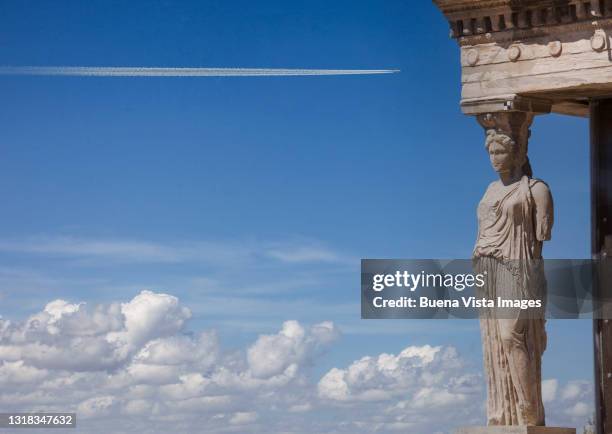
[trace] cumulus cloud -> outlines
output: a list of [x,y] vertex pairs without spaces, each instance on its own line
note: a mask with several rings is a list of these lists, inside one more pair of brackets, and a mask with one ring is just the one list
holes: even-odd
[[552,379],[542,380],[542,392],[546,413],[546,419],[547,425],[558,426],[578,427],[580,431],[594,413],[594,403],[593,386],[592,382],[584,380],[573,380],[563,383],[558,379]]
[[[452,346],[409,346],[397,354],[383,354],[362,357],[343,368],[332,368],[318,381],[317,390],[319,399],[333,407],[341,419],[347,421],[342,432],[432,432],[434,428],[440,432],[451,432],[459,425],[482,425],[485,421],[485,382],[479,367],[469,366]],[[549,422],[557,426],[582,426],[592,413],[591,384],[585,381],[571,381],[563,385],[556,379],[547,379],[542,382],[543,393]]]
[[590,384],[585,381],[571,381],[562,389],[561,394],[561,399],[566,400],[572,400],[578,398],[587,394],[590,392]]
[[566,414],[574,418],[585,418],[590,415],[592,410],[591,406],[584,402],[577,402],[566,410]]
[[260,336],[253,346],[248,349],[248,359],[249,367],[254,377],[259,378],[268,378],[280,374],[293,365],[301,364],[310,356],[316,355],[320,348],[338,338],[338,331],[331,322],[320,323],[311,328],[308,334],[302,326],[296,321],[288,321],[283,324],[281,331],[277,334]]
[[0,319],[0,405],[7,410],[75,411],[90,432],[108,432],[110,420],[129,421],[130,431],[138,432],[165,423],[180,423],[183,430],[190,431],[205,423],[211,432],[220,432],[229,426],[252,428],[261,424],[259,412],[285,410],[290,414],[302,414],[312,409],[313,388],[308,379],[308,368],[340,335],[333,322],[325,322],[307,326],[295,321],[286,321],[277,333],[259,336],[245,351],[222,351],[214,330],[192,333],[185,326],[192,314],[175,296],[143,290],[130,301],[94,305],[57,300],[50,302],[40,311],[18,323]]
[[47,370],[35,368],[35,367],[25,365],[23,361],[20,360],[13,362],[5,361],[0,367],[0,385],[6,386],[22,384],[30,384],[38,382],[45,378],[48,374]]
[[397,355],[384,353],[376,356],[367,356],[355,361],[345,368],[333,368],[322,377],[318,384],[318,396],[330,405],[351,410],[360,417],[354,418],[347,417],[351,422],[347,430],[373,432],[402,430],[410,432],[425,432],[431,429],[431,421],[436,419],[436,426],[450,428],[453,421],[461,420],[465,424],[482,418],[483,389],[481,376],[468,372],[467,366],[453,347],[431,346],[408,346]]
[[542,381],[542,397],[545,404],[552,401],[556,398],[558,386],[558,379],[548,379]]
[[[438,404],[450,397],[459,402],[465,400],[469,393],[476,391],[473,387],[478,384],[475,378],[469,378],[459,374],[463,365],[455,349],[451,347],[432,347],[427,345],[421,347],[409,346],[397,355],[383,353],[375,357],[367,356],[355,361],[345,369],[332,369],[321,379],[318,385],[319,396],[334,401],[374,401],[387,400],[395,396],[412,393],[416,398],[413,405],[419,405],[434,401]],[[444,384],[444,390],[435,388]]]
[[176,334],[182,327],[191,314],[187,308],[179,306],[177,298],[166,294],[159,294],[148,291],[143,291],[127,303],[114,303],[89,307],[85,303],[71,304],[61,300],[56,300],[47,304],[42,311],[31,316],[22,324],[14,324],[0,319],[0,360],[14,361],[21,360],[35,367],[81,371],[93,371],[116,368],[123,364],[148,341]]
[[166,294],[156,294],[149,291],[144,291],[129,302],[121,304],[121,312],[124,318],[124,330],[111,333],[106,338],[112,342],[118,342],[122,349],[129,354],[154,338],[171,336],[181,330],[185,321],[192,315],[187,308],[179,306],[177,298]]
[[559,396],[555,400],[551,402],[551,410],[549,414],[553,415],[567,425],[572,426],[575,424],[579,426],[584,424],[586,420],[594,414],[594,402],[593,386],[590,381],[580,380],[575,380],[568,382],[560,388]]
[[[0,318],[0,406],[6,411],[76,411],[81,427],[91,433],[168,431],[195,432],[205,426],[209,433],[236,432],[348,433],[359,432],[448,432],[458,424],[477,425],[484,422],[484,386],[479,367],[470,366],[452,346],[408,346],[396,354],[367,355],[315,375],[313,368],[341,336],[337,327],[329,321],[308,325],[292,320],[284,322],[276,332],[260,335],[242,350],[223,349],[214,330],[193,332],[186,328],[192,313],[175,296],[143,290],[130,300],[99,304],[54,300],[32,315],[14,323]],[[543,381],[544,397],[555,413],[577,424],[590,414],[589,383],[578,381],[562,384],[556,379]]]

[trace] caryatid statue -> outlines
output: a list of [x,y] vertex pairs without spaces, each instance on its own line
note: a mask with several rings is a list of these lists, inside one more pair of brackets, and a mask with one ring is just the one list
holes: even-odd
[[[533,118],[533,113],[509,111],[483,115],[478,118],[486,133],[485,147],[499,179],[490,184],[478,206],[478,234],[473,254],[474,265],[478,272],[485,273],[487,297],[493,299],[541,299],[545,304],[546,284],[541,263],[543,241],[550,240],[553,221],[553,205],[551,193],[546,183],[533,177],[527,154],[529,127]],[[545,320],[543,314],[526,317],[525,312],[518,309],[513,313],[502,317],[489,311],[483,314],[480,321],[487,386],[487,411],[488,425],[521,425],[544,426],[545,418],[541,388],[541,358],[546,346]]]

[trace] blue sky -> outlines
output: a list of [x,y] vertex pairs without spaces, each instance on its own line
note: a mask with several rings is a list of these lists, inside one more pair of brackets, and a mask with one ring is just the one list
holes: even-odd
[[[0,315],[17,322],[56,299],[92,303],[128,302],[143,289],[172,294],[193,312],[188,328],[193,331],[215,328],[226,347],[239,350],[265,333],[275,333],[286,319],[307,325],[333,320],[343,336],[311,365],[313,379],[367,355],[398,353],[410,345],[454,346],[472,369],[480,368],[480,338],[476,321],[363,321],[359,319],[359,258],[469,258],[476,231],[475,206],[494,175],[483,147],[483,133],[475,120],[460,114],[458,45],[448,38],[447,22],[429,1],[264,1],[142,2],[3,2],[0,6],[0,63],[4,66],[106,66],[400,69],[398,74],[374,76],[211,78],[168,78],[0,77],[0,199]],[[535,175],[550,183],[557,213],[552,241],[545,246],[546,258],[584,258],[589,256],[588,120],[551,115],[534,120],[529,153]],[[544,357],[544,377],[560,382],[592,381],[591,326],[588,321],[550,321],[548,349]]]

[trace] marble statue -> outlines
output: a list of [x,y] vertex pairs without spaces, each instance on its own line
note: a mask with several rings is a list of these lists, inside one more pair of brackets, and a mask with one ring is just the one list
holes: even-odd
[[[488,298],[502,297],[509,299],[545,299],[546,284],[541,263],[543,241],[550,240],[553,221],[553,205],[551,193],[546,183],[533,177],[527,154],[529,130],[533,115],[522,111],[481,115],[479,120],[486,133],[486,147],[491,163],[500,178],[490,184],[478,206],[478,234],[473,254],[474,265],[479,273],[486,272]],[[545,426],[545,418],[541,388],[541,359],[546,346],[545,320],[543,315],[527,318],[520,309],[506,317],[500,318],[489,312],[481,313],[480,323],[487,384],[487,411],[488,425]]]

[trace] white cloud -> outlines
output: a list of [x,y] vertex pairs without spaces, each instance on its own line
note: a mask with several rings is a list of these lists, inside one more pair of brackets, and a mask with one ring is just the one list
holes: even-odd
[[547,422],[554,423],[560,426],[576,426],[580,427],[584,425],[589,417],[593,415],[594,407],[594,403],[593,386],[591,382],[582,380],[574,380],[568,382],[560,388],[555,384],[555,389],[558,387],[559,391],[553,398],[547,402]]
[[[318,389],[320,397],[336,401],[374,401],[385,400],[411,392],[415,398],[414,405],[433,400],[444,400],[443,395],[431,387],[444,383],[445,387],[450,387],[452,382],[457,382],[461,379],[460,372],[462,364],[454,348],[450,347],[432,347],[427,345],[420,347],[409,346],[397,355],[383,353],[375,357],[366,356],[354,362],[346,369],[332,369],[321,380],[318,385]],[[458,388],[452,391],[444,390],[454,395],[456,399],[461,400],[465,398],[464,393]]]
[[548,379],[542,381],[542,399],[545,404],[554,400],[555,400],[557,392],[558,386],[558,379]]
[[258,414],[255,412],[238,412],[233,415],[229,421],[230,424],[235,425],[242,425],[249,424],[255,422],[258,418]]
[[216,333],[211,331],[206,331],[197,335],[196,339],[182,335],[176,336],[176,335],[163,338],[159,338],[149,341],[135,356],[133,360],[149,364],[178,365],[187,363],[199,365],[203,369],[210,367],[218,357],[218,343]]
[[174,335],[182,328],[185,322],[191,315],[190,311],[186,308],[179,306],[177,298],[166,294],[156,294],[150,291],[143,291],[129,302],[121,304],[121,312],[125,320],[125,329],[119,332],[114,332],[107,337],[109,341],[117,341],[124,345],[126,351],[131,352],[155,338]]
[[95,305],[57,300],[50,302],[40,311],[19,322],[0,321],[0,406],[8,411],[26,408],[48,411],[76,411],[90,433],[113,431],[112,421],[128,421],[132,431],[137,432],[180,420],[186,433],[202,426],[203,417],[210,432],[220,432],[227,426],[254,427],[261,423],[261,412],[281,411],[299,416],[310,411],[314,390],[306,375],[306,368],[340,336],[333,322],[324,322],[307,327],[295,321],[285,321],[278,333],[260,336],[244,352],[222,351],[215,331],[189,333],[185,327],[191,313],[175,296],[143,290],[129,301]]
[[467,367],[454,348],[450,347],[424,345],[407,347],[397,355],[384,353],[377,356],[365,356],[343,369],[333,368],[318,382],[318,396],[336,407],[352,409],[352,414],[361,415],[349,424],[354,431],[366,432],[403,430],[410,432],[430,432],[432,426],[450,429],[460,420],[468,425],[471,419],[476,423],[483,418],[481,406],[484,398],[482,380],[479,376],[468,372]]
[[588,417],[591,413],[592,409],[587,403],[583,402],[578,402],[566,410],[566,414],[574,418],[584,418]]
[[175,263],[198,262],[232,264],[256,261],[265,258],[287,263],[299,264],[306,263],[357,263],[357,259],[345,257],[322,244],[311,240],[305,240],[282,242],[263,242],[203,241],[166,243],[129,239],[82,238],[69,236],[50,236],[22,239],[4,240],[0,242],[0,251],[55,257],[82,261],[87,264],[96,259],[109,263]]
[[44,379],[48,374],[47,370],[35,368],[36,367],[25,365],[22,359],[14,362],[4,361],[0,366],[0,387],[4,385],[15,385],[36,383]]
[[589,383],[582,381],[572,381],[567,384],[561,391],[561,399],[566,400],[570,400],[578,398],[585,395],[589,392]]
[[86,239],[63,236],[58,237],[43,237],[21,240],[3,241],[0,245],[0,250],[5,251],[69,257],[98,257],[131,262],[179,262],[184,256],[184,251],[171,246],[167,246],[150,242],[130,240],[118,240]]
[[31,316],[22,324],[17,325],[4,321],[0,329],[0,358],[7,360],[22,360],[32,366],[79,371],[91,371],[116,368],[125,362],[148,342],[157,339],[176,334],[190,316],[189,310],[178,305],[178,298],[165,294],[159,294],[148,291],[143,291],[127,303],[114,303],[89,307],[85,303],[70,304],[62,300],[57,300],[47,304],[42,311]]
[[76,410],[79,418],[86,418],[103,417],[109,415],[117,402],[116,398],[112,396],[98,396],[85,400],[78,405]]
[[[55,300],[21,321],[0,320],[0,406],[5,410],[76,411],[82,428],[91,433],[168,431],[195,432],[206,426],[206,432],[291,432],[295,434],[373,432],[446,432],[457,426],[457,421],[467,425],[484,423],[484,385],[478,369],[468,365],[452,346],[408,346],[397,354],[385,353],[362,357],[315,377],[311,368],[340,337],[335,323],[326,321],[308,325],[293,320],[285,321],[277,332],[261,335],[242,349],[227,350],[222,347],[215,331],[190,332],[186,327],[192,313],[175,296],[144,290],[130,300],[96,304]],[[553,412],[577,423],[591,412],[588,403],[589,383],[577,381],[561,386],[557,380],[547,380],[542,384],[547,401],[564,406],[562,411],[553,406]]]
[[307,403],[291,405],[288,409],[288,411],[298,413],[307,412],[311,411],[313,407],[310,403],[306,402]]
[[283,262],[292,263],[319,262],[339,262],[343,259],[335,252],[322,246],[280,246],[278,247],[274,247],[268,250],[267,253],[270,257],[277,259]]
[[256,342],[248,349],[247,356],[250,370],[255,378],[269,378],[282,373],[293,364],[301,364],[310,356],[316,354],[318,349],[336,339],[338,335],[338,331],[331,322],[326,322],[313,326],[308,334],[297,321],[288,321],[283,324],[281,331],[277,334],[260,336]]
[[[120,299],[144,288],[166,288],[181,299],[190,298],[190,308],[197,319],[203,318],[228,333],[267,333],[287,319],[297,318],[310,324],[329,318],[345,325],[359,321],[355,314],[359,308],[355,303],[338,302],[324,306],[317,299],[322,288],[337,287],[344,274],[358,269],[359,260],[314,239],[295,237],[279,240],[245,239],[203,240],[168,240],[50,235],[0,239],[0,252],[7,260],[0,268],[0,298],[6,314],[16,315],[40,309],[40,300],[71,299],[72,294],[91,294],[93,300]],[[236,315],[227,315],[228,303]],[[273,294],[291,295],[291,297],[269,297]],[[206,298],[192,295],[207,294]]]

